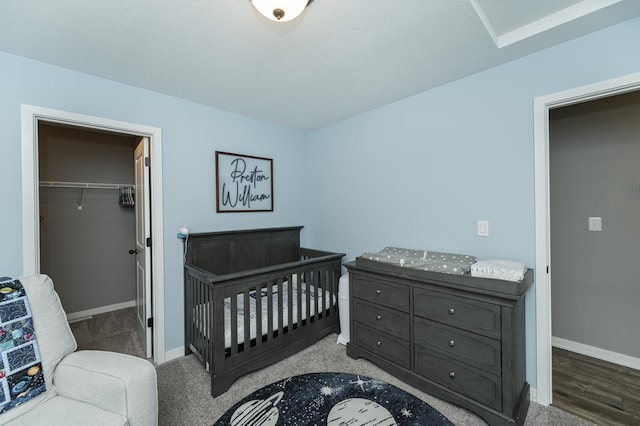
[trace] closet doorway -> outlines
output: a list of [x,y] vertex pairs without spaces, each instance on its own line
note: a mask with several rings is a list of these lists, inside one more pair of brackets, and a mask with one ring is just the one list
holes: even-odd
[[[135,326],[141,330],[144,356],[158,363],[165,361],[164,330],[163,239],[161,230],[153,227],[153,223],[162,224],[162,187],[160,129],[24,105],[22,109],[23,187],[23,251],[24,273],[50,273],[71,320],[129,306],[135,307]],[[134,151],[136,146],[146,147],[146,156],[141,156],[144,173],[135,172]],[[157,168],[149,167],[151,154],[158,162]],[[63,246],[51,250],[52,238]],[[136,188],[133,197],[129,197],[129,188]],[[143,247],[138,247],[135,240],[143,240]],[[139,224],[145,232],[135,233]],[[53,157],[60,163],[48,162]],[[146,212],[136,216],[136,210]]]
[[40,122],[38,128],[38,143],[40,226],[40,271],[52,277],[68,318],[77,328],[72,326],[80,348],[102,349],[118,351],[144,357],[151,357],[151,339],[147,339],[146,295],[150,292],[145,290],[149,214],[144,182],[148,182],[148,174],[144,164],[148,156],[148,140],[140,136],[93,130],[54,123]]

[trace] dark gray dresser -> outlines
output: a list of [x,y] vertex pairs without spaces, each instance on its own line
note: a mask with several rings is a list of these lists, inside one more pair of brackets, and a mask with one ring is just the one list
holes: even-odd
[[529,405],[529,387],[525,375],[525,338],[524,293],[531,286],[533,273],[530,269],[521,283],[423,271],[357,258],[355,262],[346,263],[350,278],[350,330],[351,340],[347,345],[347,354],[353,358],[364,357],[409,384],[425,392],[473,411],[491,425],[523,424]]

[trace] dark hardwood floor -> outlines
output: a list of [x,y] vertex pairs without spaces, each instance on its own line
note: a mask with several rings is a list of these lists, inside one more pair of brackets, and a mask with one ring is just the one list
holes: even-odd
[[640,425],[640,371],[553,347],[552,356],[552,366],[553,405],[563,410],[591,421],[599,425]]

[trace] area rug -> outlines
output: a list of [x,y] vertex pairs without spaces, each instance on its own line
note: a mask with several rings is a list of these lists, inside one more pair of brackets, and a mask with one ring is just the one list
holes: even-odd
[[414,396],[388,383],[363,376],[341,373],[313,373],[288,378],[257,390],[234,405],[213,426],[290,426],[294,425],[333,426],[410,426],[454,426],[451,422],[431,406]]

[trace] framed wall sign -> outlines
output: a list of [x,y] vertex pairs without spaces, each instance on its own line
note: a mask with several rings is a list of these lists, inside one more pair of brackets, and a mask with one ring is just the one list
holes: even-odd
[[273,159],[215,151],[216,175],[216,206],[217,212],[258,212],[273,211]]

